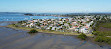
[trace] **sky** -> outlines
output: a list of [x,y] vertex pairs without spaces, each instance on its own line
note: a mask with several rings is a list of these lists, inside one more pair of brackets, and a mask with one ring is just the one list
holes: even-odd
[[27,12],[42,13],[83,13],[98,12],[111,12],[111,0],[0,0],[0,12]]

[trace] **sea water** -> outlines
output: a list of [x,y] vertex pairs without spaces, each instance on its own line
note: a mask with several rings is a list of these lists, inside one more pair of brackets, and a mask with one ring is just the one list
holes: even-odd
[[67,17],[61,17],[49,16],[26,16],[22,14],[0,14],[0,21],[19,21],[26,20],[39,19],[52,19],[65,18],[69,18]]

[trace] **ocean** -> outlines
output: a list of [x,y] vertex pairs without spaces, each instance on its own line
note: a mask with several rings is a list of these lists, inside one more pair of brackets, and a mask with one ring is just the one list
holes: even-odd
[[18,21],[27,20],[40,19],[52,19],[65,18],[69,18],[67,17],[61,17],[49,16],[26,16],[23,14],[18,14],[12,13],[14,14],[6,13],[0,13],[0,21]]

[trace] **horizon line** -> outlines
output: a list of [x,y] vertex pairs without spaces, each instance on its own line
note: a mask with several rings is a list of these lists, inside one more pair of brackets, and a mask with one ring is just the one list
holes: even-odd
[[[11,12],[14,13],[111,13],[111,12]],[[0,12],[1,13],[12,13],[10,12]]]

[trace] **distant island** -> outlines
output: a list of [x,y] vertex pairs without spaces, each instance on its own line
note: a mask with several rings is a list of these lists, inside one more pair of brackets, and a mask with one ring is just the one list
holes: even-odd
[[30,13],[27,13],[23,15],[30,16],[34,16],[34,15]]
[[80,16],[110,16],[111,14],[111,13],[24,13],[25,16],[52,16],[63,17],[67,17]]

